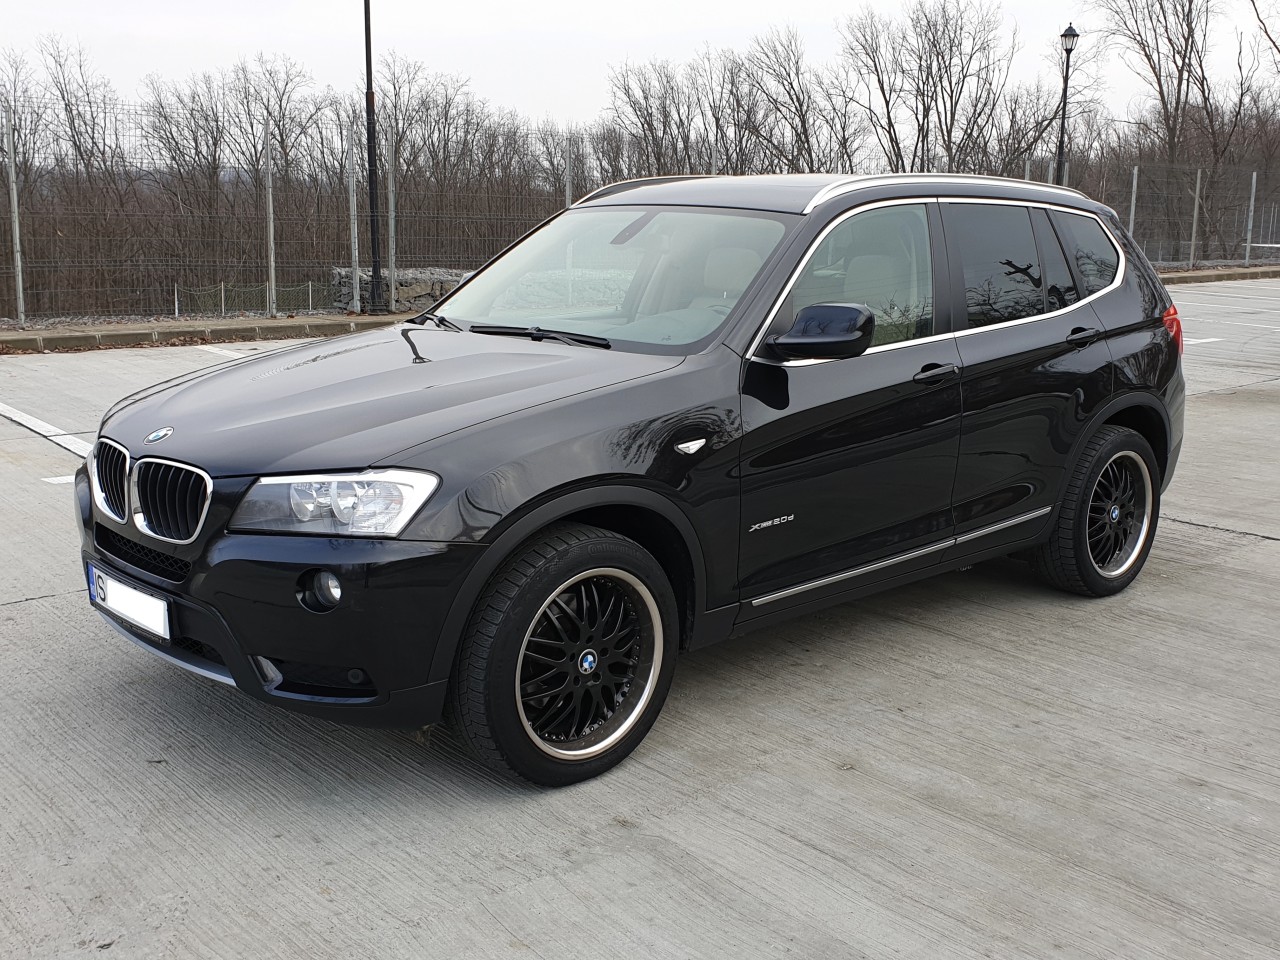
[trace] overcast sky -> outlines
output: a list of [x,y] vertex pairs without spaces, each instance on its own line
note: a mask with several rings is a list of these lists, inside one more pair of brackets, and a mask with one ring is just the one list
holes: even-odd
[[[483,3],[425,3],[420,0],[373,0],[374,52],[392,50],[430,64],[435,70],[468,77],[474,92],[500,106],[512,107],[535,119],[593,120],[607,104],[609,66],[654,58],[686,60],[707,46],[745,48],[753,35],[788,23],[799,30],[814,61],[828,60],[837,50],[836,18],[861,6],[808,0],[651,0],[641,3],[487,0]],[[30,49],[41,35],[53,32],[83,44],[93,61],[126,99],[138,99],[141,79],[153,71],[171,79],[223,67],[261,51],[286,54],[309,67],[319,84],[349,89],[363,82],[363,4],[357,0],[221,0],[211,3],[83,0],[12,1],[4,17],[3,46]],[[1092,41],[1088,30],[1097,19],[1082,2],[1046,3],[1042,0],[1007,0],[1002,4],[1009,27],[1018,29],[1022,51],[1013,65],[1016,80],[1049,71],[1044,53],[1070,19],[1083,32],[1082,47]],[[1106,68],[1110,111],[1121,116],[1140,87],[1113,56]],[[1240,15],[1227,21],[1253,31],[1247,1],[1228,0],[1228,9]],[[872,5],[888,11],[900,10],[902,0],[872,0]]]

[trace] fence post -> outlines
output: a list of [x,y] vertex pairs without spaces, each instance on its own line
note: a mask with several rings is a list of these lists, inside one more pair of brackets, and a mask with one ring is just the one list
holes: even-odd
[[351,274],[352,296],[349,311],[357,314],[361,313],[360,292],[360,284],[358,272],[358,227],[356,203],[356,183],[354,143],[355,139],[354,126],[348,132],[347,160],[348,174],[349,224],[351,252]]
[[1189,255],[1189,264],[1190,268],[1194,269],[1196,258],[1196,244],[1198,228],[1198,222],[1201,182],[1202,169],[1198,169],[1197,172],[1195,189],[1193,203],[1193,219]]
[[175,280],[174,287],[174,296],[173,300],[174,304],[174,317],[178,319],[179,313],[179,301],[178,284]]
[[1065,187],[1069,184],[1070,172],[1070,160],[1066,160],[1063,165],[1061,185]]
[[1257,172],[1254,170],[1251,180],[1251,191],[1247,217],[1245,255],[1245,266],[1250,265],[1256,194],[1257,180]]
[[1131,198],[1129,214],[1128,231],[1132,235],[1135,223],[1136,199],[1138,184],[1139,166],[1135,165],[1132,172]]
[[1025,159],[1024,166],[1024,181],[1031,181],[1031,160],[1029,157]]
[[14,116],[12,106],[6,106],[5,117],[5,146],[7,162],[9,199],[15,281],[17,318],[20,328],[26,328],[25,299],[23,281],[23,268],[21,252],[17,181],[17,169],[15,151]]
[[572,137],[566,134],[565,145],[565,208],[572,206],[572,190],[573,172]]
[[268,132],[264,150],[267,242],[268,271],[267,282],[267,310],[269,318],[275,318],[277,311],[274,224],[273,185],[273,162],[270,135]]
[[310,313],[314,311],[313,304],[312,285],[312,281],[308,280],[308,312]]
[[395,313],[397,308],[396,231],[397,152],[393,136],[388,141],[387,183],[388,205],[388,308],[391,313]]
[[225,281],[220,281],[220,316],[225,317]]

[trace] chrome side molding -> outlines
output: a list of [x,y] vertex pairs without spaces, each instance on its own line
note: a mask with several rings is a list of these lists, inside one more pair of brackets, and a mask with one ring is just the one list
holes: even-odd
[[1054,507],[1048,506],[971,532],[901,554],[759,597],[750,600],[751,606],[760,606],[805,592],[857,577],[949,548],[1044,516],[1050,513]]

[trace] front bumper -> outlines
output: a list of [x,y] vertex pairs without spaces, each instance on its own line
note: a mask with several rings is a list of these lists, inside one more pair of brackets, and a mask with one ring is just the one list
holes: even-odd
[[[139,645],[189,671],[230,684],[264,702],[327,719],[373,726],[414,727],[440,720],[448,677],[432,675],[432,663],[448,611],[485,547],[473,544],[223,533],[211,510],[207,534],[187,548],[169,548],[93,511],[86,472],[81,467],[76,484],[83,561],[117,580],[169,603],[171,639],[165,641],[97,606],[110,624]],[[299,581],[318,568],[336,573],[343,585],[342,599],[334,609],[317,614],[299,602]]]

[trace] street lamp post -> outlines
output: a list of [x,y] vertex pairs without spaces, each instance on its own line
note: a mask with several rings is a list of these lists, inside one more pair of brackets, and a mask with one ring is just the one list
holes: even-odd
[[[370,9],[370,0],[364,0],[365,53],[366,65],[366,111],[370,236],[372,273],[368,312],[372,315],[386,314],[387,310],[382,288],[381,262],[378,223],[378,174],[376,144],[375,97],[373,86]],[[353,282],[358,290],[359,278],[353,276]]]
[[1062,47],[1065,53],[1062,96],[1060,110],[1060,125],[1054,183],[1060,185],[1064,185],[1064,165],[1067,103],[1071,56],[1080,35],[1069,22],[1068,28],[1060,35]]

